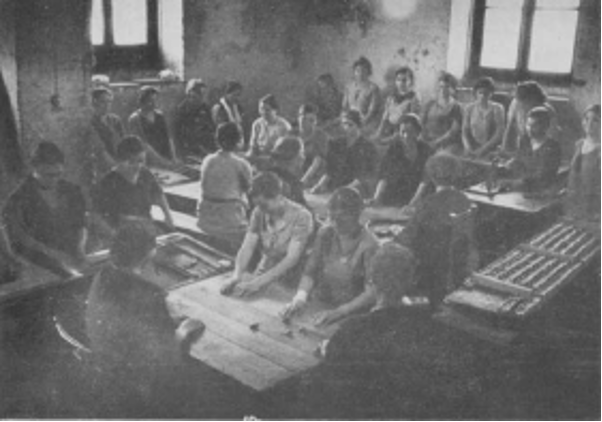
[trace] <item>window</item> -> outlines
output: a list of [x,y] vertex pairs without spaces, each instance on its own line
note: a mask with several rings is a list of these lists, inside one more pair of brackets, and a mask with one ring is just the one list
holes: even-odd
[[537,77],[541,79],[569,79],[571,75],[581,0],[475,0],[473,28],[473,40],[471,56],[471,72],[478,74],[488,74],[503,80],[516,80]]
[[92,0],[92,12],[90,28],[90,36],[94,50],[96,62],[94,71],[104,71],[122,67],[129,68],[156,68],[159,64],[158,31],[158,11],[157,0]]

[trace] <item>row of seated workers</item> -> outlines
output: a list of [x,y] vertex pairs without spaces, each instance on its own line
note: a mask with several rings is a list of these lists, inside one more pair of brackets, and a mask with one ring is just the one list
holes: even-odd
[[[484,78],[474,85],[475,102],[463,107],[453,98],[458,82],[445,72],[438,81],[436,98],[424,104],[413,90],[414,74],[406,67],[396,73],[395,92],[386,100],[382,116],[378,115],[379,89],[370,79],[371,63],[362,57],[353,65],[354,79],[340,96],[329,77],[320,78],[320,87],[328,94],[300,107],[297,129],[278,115],[278,103],[272,94],[259,100],[259,118],[252,124],[250,140],[245,148],[239,100],[243,87],[230,82],[224,95],[212,109],[203,101],[205,85],[199,80],[189,82],[185,100],[178,108],[176,130],[181,143],[171,142],[163,116],[155,104],[159,92],[150,86],[140,89],[140,109],[132,113],[126,134],[119,118],[109,112],[113,94],[106,88],[96,88],[91,95],[95,113],[85,145],[91,178],[79,186],[62,179],[66,164],[63,152],[54,143],[40,142],[31,159],[31,173],[10,197],[3,211],[2,249],[9,269],[18,268],[21,256],[65,274],[87,267],[87,252],[93,243],[111,246],[111,260],[94,279],[88,303],[88,334],[94,349],[116,361],[126,359],[133,367],[156,358],[167,368],[175,331],[181,341],[198,332],[199,324],[170,320],[164,301],[164,293],[140,279],[141,269],[156,248],[155,237],[174,229],[174,219],[163,190],[145,163],[176,169],[182,166],[180,159],[191,152],[202,157],[198,207],[198,229],[237,250],[234,274],[223,287],[222,294],[237,297],[260,295],[272,283],[286,283],[297,292],[281,312],[282,319],[292,319],[314,299],[332,306],[315,317],[317,327],[345,321],[326,347],[323,383],[336,379],[321,397],[321,406],[334,405],[339,412],[377,416],[379,409],[392,409],[419,417],[441,417],[450,410],[469,413],[484,395],[476,376],[489,364],[476,365],[466,340],[458,333],[450,334],[429,317],[445,295],[475,269],[477,249],[468,234],[453,239],[450,227],[451,216],[467,212],[472,206],[460,186],[476,174],[472,162],[501,156],[500,183],[509,188],[530,191],[545,190],[554,183],[561,161],[561,146],[554,137],[556,116],[541,87],[534,80],[519,84],[507,117],[504,107],[490,100],[495,88],[493,80]],[[577,146],[568,179],[566,212],[573,217],[600,222],[600,105],[593,105],[583,112],[583,137]],[[360,221],[365,205],[405,206],[410,222],[395,240],[384,244]],[[304,188],[314,193],[330,192],[326,219],[314,215],[304,198]],[[402,297],[423,296],[426,307],[407,306]],[[152,206],[162,208],[164,221],[150,223]],[[163,337],[150,335],[163,328]]]

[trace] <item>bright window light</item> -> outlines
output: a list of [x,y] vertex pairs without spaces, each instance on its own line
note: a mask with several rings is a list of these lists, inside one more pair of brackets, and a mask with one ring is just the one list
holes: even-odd
[[400,20],[406,19],[410,17],[414,12],[416,8],[417,4],[417,0],[382,0],[382,5],[384,13],[387,17]]
[[147,43],[147,0],[112,0],[113,34],[115,44],[119,46],[140,45]]
[[529,70],[537,72],[554,73],[571,73],[578,17],[578,11],[555,11],[537,11],[534,15],[530,54],[528,66]]
[[505,69],[515,69],[517,65],[521,18],[522,16],[520,9],[512,9],[508,8],[500,9],[486,9],[483,38],[481,61],[480,65],[483,67]]
[[90,31],[91,41],[93,45],[101,45],[105,43],[104,35],[105,29],[105,25],[102,7],[102,0],[93,0],[92,5],[92,13],[90,25]]

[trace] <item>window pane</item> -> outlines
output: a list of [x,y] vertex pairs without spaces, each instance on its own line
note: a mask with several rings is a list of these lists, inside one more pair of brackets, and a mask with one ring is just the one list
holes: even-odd
[[574,9],[578,8],[580,4],[580,0],[537,0],[537,8],[546,9]]
[[102,4],[102,0],[93,0],[92,5],[92,14],[90,22],[90,33],[91,41],[93,45],[101,45],[105,43],[104,36],[105,26],[103,10]]
[[540,11],[535,13],[532,32],[530,56],[528,65],[529,70],[542,72],[563,73],[570,73],[572,66],[578,16],[578,11]]
[[147,0],[112,0],[113,31],[114,41],[116,45],[138,45],[147,43]]
[[512,69],[516,68],[518,55],[518,49],[521,19],[522,15],[520,10],[506,10],[490,9],[486,11],[484,26],[483,41],[480,65],[484,67],[506,69]]
[[522,8],[524,1],[525,0],[487,0],[487,5],[486,3],[487,8],[497,8],[514,9],[518,9]]

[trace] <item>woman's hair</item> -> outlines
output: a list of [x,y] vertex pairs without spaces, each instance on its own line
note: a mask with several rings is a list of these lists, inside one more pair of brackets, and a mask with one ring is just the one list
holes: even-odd
[[586,108],[583,114],[584,115],[585,115],[591,112],[592,114],[593,112],[596,116],[600,117],[601,113],[600,106],[600,104],[593,104]]
[[417,131],[418,133],[422,133],[423,128],[420,117],[417,115],[413,113],[409,113],[402,116],[399,121],[399,125],[404,124],[409,124],[413,126]]
[[342,118],[345,118],[353,122],[358,128],[362,128],[362,122],[360,113],[356,110],[350,110],[343,112],[341,115]]
[[360,194],[356,189],[349,187],[342,187],[335,190],[328,202],[328,209],[332,211],[336,210],[340,210],[350,214],[360,216],[364,207],[364,203]]
[[325,74],[322,74],[316,79],[320,82],[322,82],[328,85],[333,86],[335,83],[332,74],[328,73],[323,73]]
[[495,83],[492,77],[483,77],[478,80],[475,84],[473,88],[473,93],[477,93],[478,90],[483,89],[490,93],[491,94],[495,92]]
[[358,67],[363,67],[366,71],[368,75],[372,75],[373,69],[372,64],[366,57],[362,56],[361,55],[353,64],[353,69],[355,69]]
[[540,84],[535,81],[525,81],[518,84],[516,88],[515,96],[518,101],[525,102],[538,105],[544,104],[547,100],[547,96]]
[[249,196],[253,198],[262,197],[268,199],[274,199],[282,193],[283,186],[282,181],[274,172],[262,172],[253,178],[250,191],[249,192]]
[[192,91],[206,87],[206,84],[199,78],[195,78],[197,79],[190,79],[187,83],[186,87],[185,92],[188,96]]
[[408,76],[411,80],[413,84],[415,80],[415,76],[414,73],[412,69],[406,66],[403,66],[398,69],[395,73],[395,78],[400,77],[398,76],[404,75]]
[[108,95],[112,97],[113,95],[111,90],[105,87],[99,87],[92,90],[91,97],[93,102],[97,101],[104,95]]
[[443,82],[450,86],[453,90],[456,90],[458,86],[458,81],[455,76],[447,72],[441,72],[438,78],[438,82]]
[[128,222],[120,227],[117,234],[112,241],[110,249],[111,259],[114,264],[119,267],[131,267],[142,262],[156,246],[156,239],[153,231],[149,225],[153,223],[137,222]]
[[427,175],[432,182],[437,186],[455,186],[458,180],[460,167],[458,159],[452,154],[445,152],[440,152],[430,157],[427,161],[425,166]]
[[416,261],[412,253],[409,249],[394,242],[387,242],[379,247],[371,262],[370,269],[370,278],[376,289],[379,294],[388,298],[393,301],[398,300],[414,285],[415,279]]
[[117,147],[116,152],[116,156],[117,160],[122,162],[129,160],[145,151],[145,149],[142,140],[138,136],[132,135],[128,135],[121,140]]
[[34,152],[31,159],[31,165],[35,167],[41,165],[63,165],[65,162],[65,158],[64,154],[56,144],[49,142],[44,141],[44,142],[39,143]]
[[228,81],[226,84],[224,91],[225,95],[231,94],[238,91],[242,91],[243,87],[242,86],[239,82],[235,81]]
[[527,117],[535,120],[539,122],[544,125],[546,129],[550,127],[552,117],[549,109],[545,107],[540,106],[532,109],[528,113]]
[[154,95],[157,95],[159,91],[155,88],[151,86],[142,86],[144,87],[140,88],[138,99],[138,105],[142,105],[147,102],[150,97]]
[[259,100],[260,105],[262,103],[268,106],[272,109],[277,111],[279,110],[279,106],[275,96],[272,94],[267,94]]
[[270,154],[272,159],[278,162],[285,163],[289,163],[293,160],[300,157],[302,155],[304,147],[302,141],[298,136],[287,135],[279,138],[276,142]]
[[241,139],[241,135],[238,127],[235,123],[231,122],[227,122],[221,124],[217,127],[215,136],[217,145],[224,151],[234,151],[237,147]]
[[300,106],[299,110],[299,114],[301,114],[305,115],[310,114],[317,115],[318,113],[318,107],[313,104],[304,104]]

